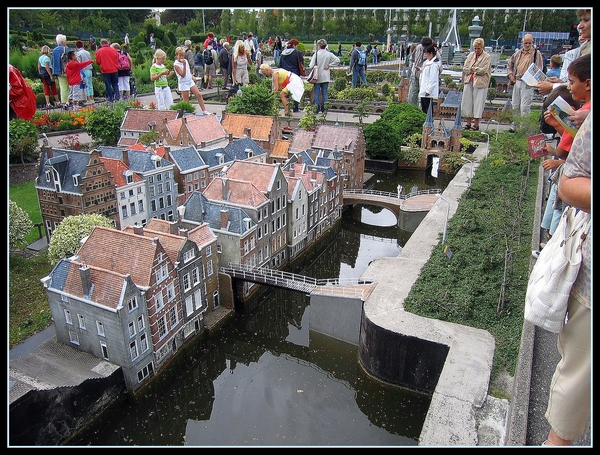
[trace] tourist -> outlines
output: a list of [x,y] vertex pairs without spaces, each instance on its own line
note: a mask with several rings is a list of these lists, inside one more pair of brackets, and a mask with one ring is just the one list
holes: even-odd
[[260,72],[267,77],[272,78],[272,91],[280,93],[280,97],[284,110],[284,116],[288,116],[291,115],[288,103],[288,96],[291,96],[295,102],[299,102],[302,98],[304,91],[304,82],[298,75],[282,68],[272,69],[268,63],[263,63],[260,68]]
[[154,55],[153,63],[150,68],[150,79],[154,82],[155,90],[155,94],[157,102],[157,109],[162,110],[166,110],[170,108],[173,103],[173,99],[170,87],[169,87],[167,78],[174,74],[174,70],[169,70],[165,67],[166,53],[161,49],[157,49]]
[[[93,103],[94,101],[93,74],[93,65],[91,64],[83,69],[85,75],[86,85],[86,98],[87,102]],[[78,61],[92,60],[91,54],[84,48],[84,42],[81,40],[76,40],[76,49],[77,57]]]
[[466,123],[465,130],[473,130],[478,131],[485,105],[492,71],[491,66],[491,58],[490,54],[484,51],[484,42],[483,38],[476,38],[473,43],[473,51],[466,57],[463,67],[462,75],[464,87],[461,103],[461,115],[466,118]]
[[186,50],[182,47],[177,47],[175,51],[175,59],[173,67],[177,76],[178,82],[178,88],[184,102],[189,102],[190,91],[195,95],[202,110],[202,113],[206,115],[212,114],[206,110],[202,94],[196,84],[189,62],[186,57]]
[[[288,41],[286,48],[282,52],[280,59],[280,67],[290,72],[299,76],[303,76],[300,70],[300,62],[304,63],[304,57],[301,52],[297,50],[298,40],[293,38]],[[293,112],[299,112],[299,100],[293,99]]]
[[316,65],[318,68],[318,75],[317,82],[313,84],[314,88],[313,103],[316,107],[316,113],[325,112],[325,104],[328,100],[328,86],[331,80],[330,67],[338,66],[341,60],[332,52],[327,49],[327,41],[324,39],[320,39],[317,43],[318,50],[312,57],[308,67],[310,70]]
[[118,53],[116,49],[109,45],[108,39],[102,37],[101,42],[101,46],[96,53],[96,63],[100,66],[100,70],[102,74],[106,89],[106,95],[109,102],[113,102],[115,100],[120,100],[120,94],[118,80],[118,72],[119,68],[118,61]]
[[440,59],[436,55],[436,49],[434,45],[430,45],[425,49],[424,54],[425,58],[421,66],[415,67],[420,74],[419,87],[419,95],[422,111],[427,113],[430,107],[432,100],[438,98],[439,94],[440,69],[442,64]]
[[[49,55],[51,51],[48,45],[44,45],[41,49],[41,54],[38,60],[38,74],[43,84],[46,103],[46,108],[50,108],[52,106],[56,106],[58,102],[58,92],[52,71],[51,62]],[[52,94],[54,98],[54,102],[51,106],[50,99],[50,95]]]
[[[513,87],[511,103],[514,114],[517,114],[523,117],[529,115],[535,89],[520,79],[533,62],[541,71],[543,68],[543,54],[533,46],[533,35],[527,32],[522,39],[522,48],[516,51],[509,60],[508,65],[508,76],[509,82]],[[515,132],[517,122],[513,120],[510,132]]]
[[63,34],[57,34],[55,39],[56,43],[56,47],[52,51],[52,73],[54,76],[54,80],[57,84],[60,97],[60,102],[64,105],[68,105],[69,97],[68,99],[69,92],[69,88],[65,70],[68,61],[66,57],[68,50],[66,36]]

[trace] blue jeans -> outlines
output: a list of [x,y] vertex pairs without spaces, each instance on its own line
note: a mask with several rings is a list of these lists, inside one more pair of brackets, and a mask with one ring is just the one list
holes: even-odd
[[365,66],[356,64],[353,69],[352,79],[352,83],[353,87],[357,87],[358,77],[360,76],[362,83],[366,85],[367,81],[365,73]]
[[[324,82],[322,83],[315,83],[314,85],[313,104],[317,106],[317,110],[316,113],[322,112],[326,111],[324,106],[328,99],[328,88],[329,82]],[[322,93],[322,102],[320,99]]]
[[274,58],[275,66],[279,66],[280,58],[281,51],[277,49],[275,50],[274,51]]
[[550,235],[554,235],[555,232],[558,225],[563,212],[564,204],[562,209],[555,209],[554,206],[557,194],[557,189],[559,185],[552,183],[550,189],[546,205],[541,224],[541,229],[548,229]]
[[120,100],[120,93],[118,85],[118,71],[113,73],[103,73],[103,77],[106,88],[106,96],[109,101]]

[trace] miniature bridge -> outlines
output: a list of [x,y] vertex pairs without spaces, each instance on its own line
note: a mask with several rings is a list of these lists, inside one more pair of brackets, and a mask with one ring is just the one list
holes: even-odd
[[373,280],[349,278],[345,279],[317,279],[310,277],[282,271],[268,268],[256,267],[246,265],[229,263],[227,267],[221,267],[220,271],[229,275],[234,278],[257,283],[264,284],[310,294],[333,295],[343,297],[360,298],[364,301],[368,296],[376,284]]
[[415,191],[408,194],[400,194],[389,192],[359,189],[345,189],[343,193],[343,205],[362,204],[366,204],[384,207],[392,211],[399,219],[400,211],[411,212],[418,212],[429,211],[437,201],[437,194],[441,193],[441,189],[431,189]]

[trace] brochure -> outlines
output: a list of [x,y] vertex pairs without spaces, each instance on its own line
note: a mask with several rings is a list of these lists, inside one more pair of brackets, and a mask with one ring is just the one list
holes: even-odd
[[575,111],[562,97],[558,96],[549,106],[548,108],[553,116],[565,129],[570,135],[574,138],[577,133],[578,127],[573,124],[569,119],[568,121],[568,116],[572,115]]
[[534,159],[545,156],[549,155],[545,148],[546,142],[545,134],[540,133],[527,138],[529,148],[529,152],[532,159]]
[[535,65],[535,63],[531,63],[531,64],[521,78],[526,84],[533,87],[537,87],[538,83],[547,80],[547,77],[540,68]]

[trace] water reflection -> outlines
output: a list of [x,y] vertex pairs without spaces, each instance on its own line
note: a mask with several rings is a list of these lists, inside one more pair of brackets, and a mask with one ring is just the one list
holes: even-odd
[[[167,368],[136,396],[125,395],[100,416],[89,428],[72,438],[68,445],[213,446],[416,446],[431,396],[380,382],[365,372],[358,361],[358,347],[309,330],[310,298],[301,293],[271,287],[258,304],[243,314],[239,313],[231,324],[214,336],[186,348]],[[316,249],[295,272],[319,278],[360,277],[370,262],[377,257],[396,256],[404,245],[392,212],[376,207],[356,207],[351,211],[345,212],[337,238],[325,248]],[[383,175],[382,182],[395,188],[397,184]]]

